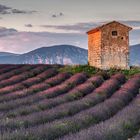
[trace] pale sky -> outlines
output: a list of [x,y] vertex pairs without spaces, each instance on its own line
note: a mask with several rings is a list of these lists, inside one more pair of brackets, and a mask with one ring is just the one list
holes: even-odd
[[83,48],[87,48],[87,35],[84,33],[88,30],[108,21],[117,20],[122,22],[134,28],[130,35],[130,44],[135,44],[140,43],[140,0],[79,0],[0,0],[0,51],[8,51],[18,53],[28,52],[29,51],[40,47],[53,45],[64,44],[69,44],[78,46]]

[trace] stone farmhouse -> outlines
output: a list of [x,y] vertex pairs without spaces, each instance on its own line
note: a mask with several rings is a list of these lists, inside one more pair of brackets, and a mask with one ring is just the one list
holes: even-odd
[[88,36],[88,61],[89,65],[99,68],[104,69],[114,68],[129,69],[129,31],[133,30],[132,29],[132,28],[128,26],[123,24],[116,21],[115,21],[108,23],[93,29],[87,32]]

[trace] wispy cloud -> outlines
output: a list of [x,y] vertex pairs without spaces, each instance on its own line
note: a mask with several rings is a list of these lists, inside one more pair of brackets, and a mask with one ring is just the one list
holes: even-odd
[[[48,46],[62,44],[66,44],[75,45],[83,48],[87,48],[87,36],[85,33],[87,30],[95,27],[103,23],[104,22],[90,22],[86,23],[82,22],[84,23],[80,23],[74,24],[69,26],[69,25],[54,26],[50,25],[42,25],[43,28],[55,28],[68,30],[67,31],[66,33],[61,33],[51,32],[53,33],[47,32],[22,32],[15,29],[11,28],[0,27],[0,51],[4,51],[7,50],[13,52],[20,53],[27,52],[40,47],[44,46]],[[121,21],[125,24],[131,26],[133,26],[138,29],[133,30],[130,33],[130,44],[136,44],[140,43],[140,31],[139,27],[140,23],[139,21]],[[73,32],[68,32],[72,30],[76,30],[80,32],[77,33]],[[33,24],[28,24],[25,26],[30,26]]]
[[64,16],[65,15],[61,12],[58,14],[54,14],[53,13],[52,18],[56,18]]
[[[40,25],[41,27],[46,28],[51,28],[59,30],[72,31],[76,31],[82,33],[84,33],[89,30],[96,27],[106,23],[110,21],[102,21],[100,22],[84,22],[78,23],[71,25]],[[123,21],[125,20],[121,20],[119,21],[129,26],[133,27],[133,29],[140,29],[140,21],[138,20],[127,20]]]
[[10,14],[31,14],[37,12],[37,11],[23,10],[18,9],[14,8],[4,5],[1,5],[0,3],[0,13],[1,15]]
[[86,32],[86,31],[99,25],[101,23],[91,22],[82,22],[84,23],[79,23],[71,25],[41,25],[41,27],[47,28],[51,28],[60,30],[71,31]]
[[10,7],[3,5],[0,4],[0,14],[9,14],[10,13],[9,10],[11,10],[11,7]]
[[26,27],[32,28],[34,26],[31,24],[25,24],[25,28]]
[[14,35],[18,33],[18,31],[16,29],[12,28],[10,28],[0,27],[0,37],[4,37]]
[[36,12],[38,11],[28,11],[15,9],[12,9],[12,13],[15,14],[31,14]]
[[[82,35],[77,33],[78,34],[72,33],[60,33],[42,32],[27,32],[19,31],[15,29],[11,28],[0,27],[0,51],[4,51],[7,50],[10,52],[21,53],[31,51],[31,50],[45,46],[48,46],[62,44],[78,45],[81,47],[86,48],[87,46],[87,40],[86,35]],[[76,43],[78,42],[79,44]]]

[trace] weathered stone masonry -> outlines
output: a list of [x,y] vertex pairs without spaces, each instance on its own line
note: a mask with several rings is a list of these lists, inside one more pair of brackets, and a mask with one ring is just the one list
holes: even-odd
[[87,32],[88,36],[88,59],[89,65],[97,67],[102,69],[117,68],[125,69],[129,68],[129,31],[133,29],[132,28],[118,22],[114,21],[96,28],[91,30]]

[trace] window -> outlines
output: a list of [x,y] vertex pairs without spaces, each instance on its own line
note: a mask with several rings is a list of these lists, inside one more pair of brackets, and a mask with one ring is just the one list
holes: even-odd
[[117,36],[118,35],[117,31],[112,31],[112,36]]

